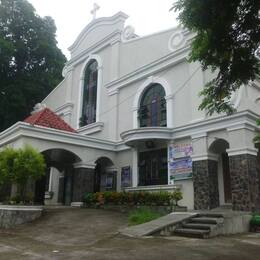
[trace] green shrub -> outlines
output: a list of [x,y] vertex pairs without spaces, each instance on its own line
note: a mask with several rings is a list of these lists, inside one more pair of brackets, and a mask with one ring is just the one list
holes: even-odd
[[142,191],[138,192],[125,192],[105,191],[107,192],[87,193],[84,195],[83,200],[86,204],[86,205],[97,204],[101,205],[105,204],[126,205],[139,205],[154,206],[152,205],[163,206],[172,205],[177,206],[178,201],[182,198],[182,193],[179,191],[174,191],[173,193],[164,191],[156,192],[146,192]]
[[254,215],[251,220],[250,223],[251,225],[255,226],[259,226],[260,228],[260,215]]
[[42,177],[45,173],[45,169],[46,167],[43,155],[30,146],[26,146],[25,148],[16,150],[12,148],[6,148],[0,152],[0,185],[7,182],[15,183],[19,185],[19,188],[21,199],[24,203],[28,199],[31,201],[31,198],[32,197],[26,199],[26,185],[29,179],[36,180]]
[[86,193],[83,198],[83,200],[85,203],[85,204],[89,206],[96,203],[96,197],[95,193]]
[[158,218],[162,216],[160,213],[152,211],[152,210],[145,208],[140,208],[131,212],[130,213],[128,218],[129,224],[130,225],[137,225],[151,221]]

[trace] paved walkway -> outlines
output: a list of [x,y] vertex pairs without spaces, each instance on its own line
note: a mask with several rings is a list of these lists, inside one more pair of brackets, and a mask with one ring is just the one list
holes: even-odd
[[260,234],[247,234],[238,236],[226,237],[220,237],[206,240],[177,237],[164,238],[158,237],[134,238],[126,237],[118,234],[118,229],[122,229],[127,226],[127,216],[120,213],[109,211],[89,209],[57,209],[49,211],[40,219],[30,224],[22,225],[14,229],[6,230],[0,230],[0,259],[7,260],[17,259],[21,260],[44,259],[60,259],[64,260],[69,259],[86,259],[92,260],[115,259],[122,260],[129,259],[156,260],[161,259],[166,260],[170,259],[199,260],[217,259],[240,260],[251,260],[259,259],[260,251]]

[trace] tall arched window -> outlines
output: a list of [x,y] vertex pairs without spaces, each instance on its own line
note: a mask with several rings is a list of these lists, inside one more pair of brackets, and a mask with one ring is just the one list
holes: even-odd
[[82,108],[82,112],[80,120],[80,126],[82,126],[90,124],[96,122],[96,112],[97,92],[97,88],[98,68],[98,64],[96,60],[91,60],[87,65],[85,71],[84,82],[83,93]]
[[153,84],[145,91],[141,99],[140,105],[138,113],[139,119],[139,123],[140,127],[159,126],[166,126],[167,124],[166,113],[166,107],[165,92],[163,87],[159,84]]

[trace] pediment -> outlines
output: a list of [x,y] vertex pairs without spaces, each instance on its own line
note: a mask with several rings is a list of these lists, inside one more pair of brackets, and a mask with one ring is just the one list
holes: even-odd
[[125,21],[128,17],[125,13],[121,12],[119,12],[114,15],[110,17],[103,17],[96,19],[95,19],[86,26],[79,35],[75,41],[68,49],[71,53],[71,57],[74,57],[79,54],[83,51],[89,48],[97,43],[101,41],[110,35],[116,32],[122,32],[124,28],[124,25]]

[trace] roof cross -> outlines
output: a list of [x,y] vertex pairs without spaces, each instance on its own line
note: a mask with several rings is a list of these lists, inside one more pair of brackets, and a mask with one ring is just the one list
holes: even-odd
[[93,20],[96,19],[96,14],[97,12],[100,8],[100,6],[95,3],[94,2],[93,9],[92,8],[91,13],[93,16]]

